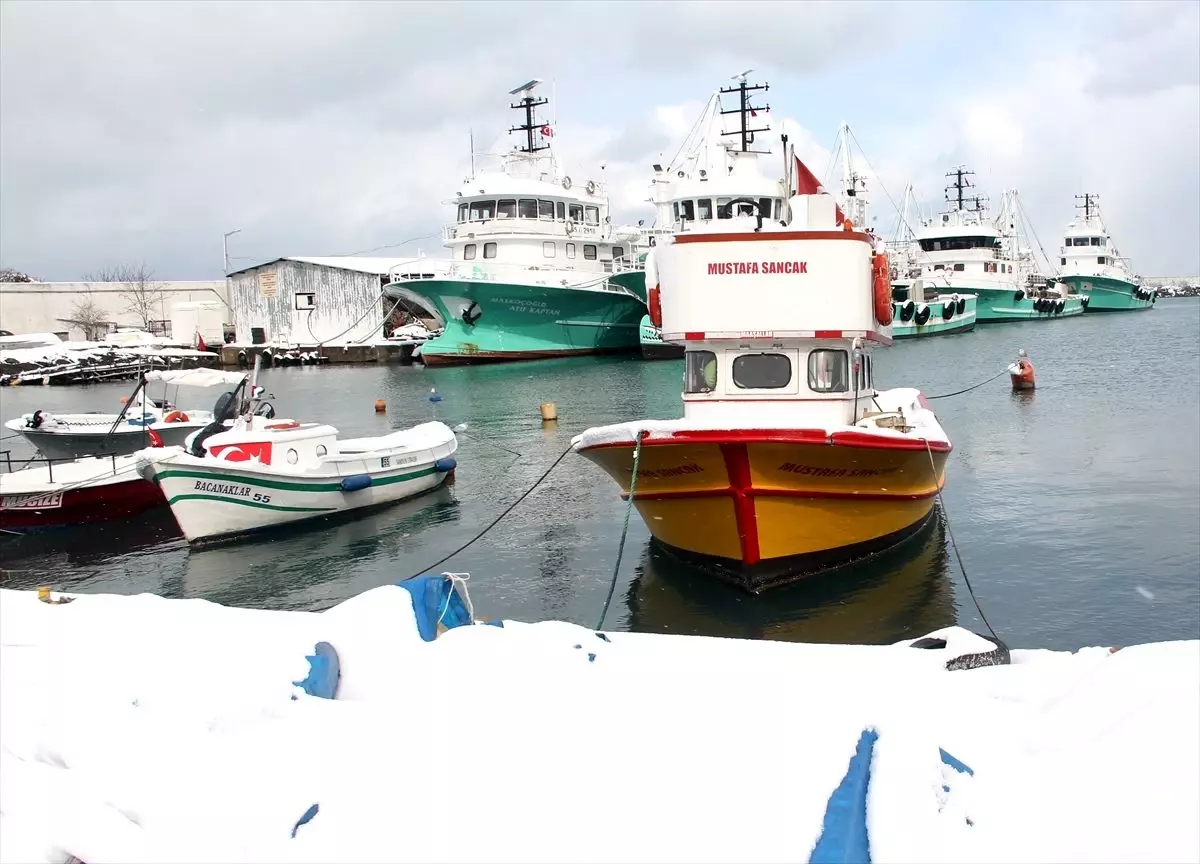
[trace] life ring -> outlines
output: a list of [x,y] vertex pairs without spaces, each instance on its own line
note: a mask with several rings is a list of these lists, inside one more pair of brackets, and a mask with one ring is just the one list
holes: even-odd
[[915,303],[910,299],[900,308],[900,320],[906,323],[912,319],[916,310]]
[[876,255],[873,261],[873,277],[874,311],[875,317],[879,324],[887,326],[893,322],[893,309],[890,276],[890,270],[886,253]]
[[570,176],[566,176],[561,181],[562,185],[565,190],[570,190],[572,186],[572,181]]
[[572,219],[567,219],[565,223],[565,230],[567,235],[572,236],[576,228],[576,222]]
[[590,195],[594,194],[596,190],[596,182],[589,180],[585,186],[586,192]]
[[661,329],[662,325],[662,315],[660,285],[656,285],[648,291],[648,309],[651,321],[654,326]]
[[187,414],[180,410],[176,410],[167,414],[163,419],[163,423],[184,422],[189,422],[189,418]]
[[918,326],[922,326],[928,322],[931,312],[930,308],[926,304],[921,304],[918,308],[915,315],[915,322]]
[[264,427],[266,430],[275,431],[283,431],[298,428],[300,425],[299,421],[292,420],[274,424],[269,424]]

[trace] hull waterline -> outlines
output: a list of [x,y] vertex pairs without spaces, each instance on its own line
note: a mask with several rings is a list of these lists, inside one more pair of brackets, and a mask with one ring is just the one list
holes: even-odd
[[[979,295],[977,317],[977,322],[981,324],[1031,320],[1051,320],[1079,315],[1084,313],[1083,298],[1077,295],[1070,295],[1055,301],[1055,308],[1036,309],[1037,299],[1025,295],[1018,301],[1015,290],[985,289],[973,288],[974,292]],[[1061,311],[1057,309],[1057,302],[1063,303]]]
[[1101,277],[1089,277],[1072,276],[1061,279],[1071,287],[1072,292],[1087,296],[1089,301],[1085,312],[1139,311],[1152,308],[1157,299],[1155,294],[1144,300],[1135,297],[1136,285],[1123,281]]

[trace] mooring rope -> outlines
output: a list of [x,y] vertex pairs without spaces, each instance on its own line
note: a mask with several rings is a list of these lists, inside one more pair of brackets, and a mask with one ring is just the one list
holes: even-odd
[[975,594],[968,575],[951,528],[947,509],[941,494],[941,486],[938,480],[937,471],[928,439],[923,439],[925,444],[931,467],[936,493],[936,499],[939,506],[941,517],[945,526],[956,558],[966,586],[970,596],[981,619],[987,628],[993,639],[999,641],[999,637],[988,621]]
[[995,375],[979,383],[963,389],[950,393],[933,396],[927,396],[926,399],[930,400],[947,398],[971,391],[991,382],[1005,374],[1009,374],[1009,367],[1007,367]]
[[608,592],[598,623],[594,629],[601,631],[616,587],[632,509],[634,504],[640,457],[643,439],[646,434],[645,430],[639,430],[636,437],[633,458],[633,465],[628,498],[622,531],[618,547],[618,551]]

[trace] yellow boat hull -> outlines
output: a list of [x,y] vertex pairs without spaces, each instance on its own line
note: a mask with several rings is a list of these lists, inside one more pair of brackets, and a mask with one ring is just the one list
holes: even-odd
[[[643,440],[633,503],[653,536],[667,547],[717,565],[722,575],[754,591],[889,548],[922,526],[931,515],[937,494],[943,485],[946,459],[951,449],[946,442],[900,439],[856,432],[827,433],[822,430],[699,430]],[[627,500],[632,478],[634,442],[627,441],[582,447],[579,452],[604,469],[619,485]]]

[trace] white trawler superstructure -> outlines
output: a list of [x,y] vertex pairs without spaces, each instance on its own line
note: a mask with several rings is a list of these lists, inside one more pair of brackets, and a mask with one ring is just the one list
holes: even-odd
[[395,272],[385,290],[390,297],[403,297],[432,311],[443,323],[443,332],[422,344],[420,353],[426,365],[478,363],[634,350],[638,344],[638,323],[645,311],[644,279],[635,263],[645,249],[645,231],[613,226],[607,189],[601,180],[573,177],[563,170],[553,152],[554,122],[538,119],[536,112],[550,102],[533,94],[541,80],[535,79],[510,92],[524,122],[508,130],[521,134],[521,144],[501,157],[499,170],[475,171],[474,162],[455,199],[455,222],[444,229],[443,241],[452,258],[448,274],[431,279],[412,279]]
[[1110,311],[1129,311],[1149,308],[1156,302],[1157,292],[1143,285],[1140,278],[1129,267],[1127,258],[1120,255],[1100,212],[1099,196],[1091,193],[1075,196],[1081,202],[1077,207],[1083,214],[1068,225],[1060,253],[1061,279],[1077,292],[1089,298],[1087,312]]
[[974,173],[958,167],[946,175],[954,180],[945,190],[949,209],[928,220],[915,232],[916,258],[926,290],[934,286],[943,294],[978,294],[977,319],[979,323],[1064,317],[1081,314],[1087,302],[1086,298],[1069,292],[1068,286],[1039,275],[1031,251],[1022,243],[1018,197],[1014,190],[1005,191],[1000,213],[994,220],[989,215],[987,200],[978,195],[970,196],[966,193],[973,185],[968,178]]

